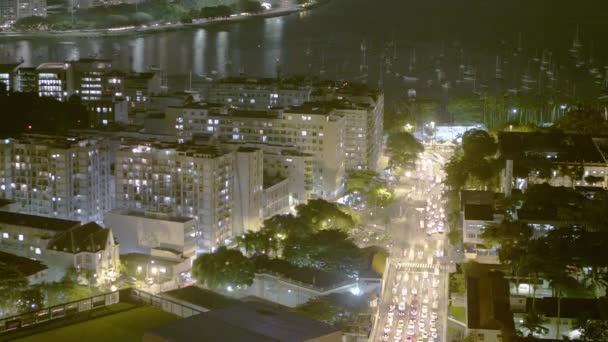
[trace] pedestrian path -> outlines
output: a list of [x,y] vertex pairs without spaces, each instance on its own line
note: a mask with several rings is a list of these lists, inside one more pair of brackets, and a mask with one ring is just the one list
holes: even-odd
[[443,265],[437,264],[418,263],[412,262],[402,262],[397,264],[403,268],[425,269],[431,269],[440,268],[441,270],[445,270],[449,267]]

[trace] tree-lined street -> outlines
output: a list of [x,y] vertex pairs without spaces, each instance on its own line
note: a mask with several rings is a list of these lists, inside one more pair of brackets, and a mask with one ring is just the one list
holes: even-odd
[[448,269],[451,264],[448,259],[446,235],[447,231],[446,216],[442,194],[443,165],[452,153],[452,148],[431,142],[425,145],[425,151],[421,154],[415,164],[415,170],[403,171],[396,175],[399,180],[395,187],[396,199],[390,209],[391,220],[386,230],[392,243],[391,254],[383,283],[382,296],[371,341],[444,341],[447,330],[448,286]]

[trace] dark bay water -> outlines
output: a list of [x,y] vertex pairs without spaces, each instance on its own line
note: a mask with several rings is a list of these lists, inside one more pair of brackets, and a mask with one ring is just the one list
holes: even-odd
[[[367,80],[371,84],[382,84],[391,103],[408,88],[416,88],[421,95],[435,97],[447,91],[439,85],[449,82],[450,94],[467,93],[484,86],[502,90],[520,87],[522,74],[529,70],[534,76],[537,67],[531,57],[542,55],[543,50],[551,55],[551,62],[561,75],[556,87],[567,93],[574,83],[579,83],[578,91],[594,96],[600,87],[585,75],[590,65],[583,70],[573,68],[567,52],[579,24],[583,59],[591,58],[604,75],[604,65],[608,65],[602,38],[608,36],[608,1],[597,0],[561,1],[535,0],[332,0],[329,4],[310,11],[277,18],[255,19],[228,25],[128,36],[97,38],[0,38],[0,62],[10,62],[23,59],[25,64],[34,65],[48,61],[59,61],[88,57],[111,58],[117,69],[143,71],[150,65],[159,65],[166,71],[171,87],[184,89],[191,71],[195,86],[205,75],[213,78],[241,73],[254,76],[275,76],[278,65],[283,74],[313,74],[324,77]],[[464,67],[476,71],[475,82],[456,83]],[[362,77],[363,54],[360,47],[363,40],[366,46],[367,78]],[[419,82],[405,85],[401,77],[405,74],[419,78]],[[495,78],[497,62],[502,69],[503,79],[498,82]],[[410,72],[410,60],[415,53],[416,63]],[[516,52],[519,39],[523,48],[522,52]],[[594,48],[592,57],[590,47],[593,41]]]

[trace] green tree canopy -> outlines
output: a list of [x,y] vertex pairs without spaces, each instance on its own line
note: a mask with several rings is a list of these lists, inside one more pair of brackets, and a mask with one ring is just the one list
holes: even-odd
[[213,253],[205,254],[200,255],[194,262],[192,267],[193,277],[210,288],[215,288],[227,286],[236,286],[251,285],[253,282],[255,269],[252,261],[245,257],[238,250],[230,249],[222,246]]
[[353,229],[357,223],[357,219],[352,216],[353,212],[347,212],[344,207],[339,204],[320,199],[308,200],[308,203],[299,205],[296,208],[297,214],[302,223],[311,231],[316,231],[328,229],[334,229],[344,231],[349,231]]
[[587,134],[604,134],[608,133],[608,124],[604,118],[604,114],[596,110],[578,110],[567,113],[556,122],[556,127],[568,132]]
[[391,167],[409,168],[413,166],[418,154],[424,152],[424,147],[411,133],[405,132],[399,132],[389,135],[387,142],[387,151],[390,155],[390,162]]
[[464,133],[462,141],[462,145],[464,152],[465,156],[475,159],[481,159],[487,157],[491,157],[495,155],[497,150],[497,144],[495,139],[485,130],[474,129],[468,131]]

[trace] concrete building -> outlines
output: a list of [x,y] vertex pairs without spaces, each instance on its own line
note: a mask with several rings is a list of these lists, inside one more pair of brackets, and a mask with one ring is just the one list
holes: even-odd
[[194,217],[198,223],[196,234],[198,252],[205,252],[233,238],[233,218],[235,161],[233,152],[224,152],[215,147],[210,146],[151,143],[152,144],[125,144],[116,152],[115,169],[117,207],[132,210],[164,213],[177,216]]
[[47,281],[59,281],[70,267],[74,267],[89,270],[97,274],[97,279],[104,282],[114,279],[118,273],[118,246],[114,241],[111,230],[104,229],[92,222],[81,226],[80,222],[24,214],[5,212],[0,212],[0,251],[40,261],[48,267]]
[[286,178],[270,177],[265,175],[264,180],[263,203],[263,215],[264,219],[270,218],[276,215],[289,214],[291,211],[289,188],[289,180]]
[[90,125],[94,127],[103,127],[114,123],[127,124],[129,123],[129,119],[128,115],[129,105],[125,98],[105,96],[98,100],[91,100],[86,103],[89,113]]
[[203,100],[210,103],[217,103],[232,106],[243,109],[256,110],[262,110],[279,107],[299,106],[306,102],[311,101],[311,95],[313,88],[309,83],[302,80],[295,80],[285,79],[281,80],[266,78],[254,78],[234,77],[219,80],[208,84],[204,87],[203,94]]
[[28,285],[34,285],[44,283],[47,277],[48,267],[39,261],[24,257],[21,257],[17,255],[3,252],[0,251],[0,271],[4,279],[10,278],[14,275],[22,276],[26,278]]
[[119,267],[120,263],[119,254],[119,246],[115,241],[111,229],[104,229],[94,222],[86,223],[55,235],[49,242],[44,253],[47,257],[44,259],[49,265],[63,267],[66,271],[71,267],[75,267],[77,271],[86,270],[92,274],[95,283],[109,283],[115,280],[119,275]]
[[15,202],[15,210],[22,213],[87,222],[91,221],[102,222],[104,213],[113,208],[114,202],[111,169],[112,162],[110,146],[105,139],[84,139],[67,136],[27,135],[17,139],[7,139],[0,141],[0,196]]
[[85,58],[68,62],[73,69],[74,87],[75,94],[79,95],[84,102],[101,100],[103,93],[103,86],[106,81],[106,76],[111,69],[112,65],[110,60]]
[[38,76],[37,71],[35,67],[26,67],[20,66],[17,71],[16,86],[15,90],[21,92],[38,93]]
[[235,304],[226,308],[213,310],[186,318],[148,330],[144,334],[142,342],[197,341],[219,342],[224,341],[246,341],[250,342],[273,341],[314,342],[341,342],[343,337],[340,330],[324,323],[304,317],[289,311],[265,304],[251,302]]
[[267,144],[288,147],[313,156],[312,175],[312,193],[317,196],[332,199],[340,193],[345,172],[344,165],[344,135],[346,124],[345,118],[331,110],[313,112],[312,108],[307,106],[292,108],[288,110],[250,111],[230,111],[223,106],[209,105],[194,105],[186,107],[169,108],[162,119],[163,126],[171,128],[178,139],[189,139],[196,135],[203,134],[214,136],[221,142],[227,142],[249,144]]
[[489,224],[497,224],[501,222],[503,216],[495,214],[494,205],[494,192],[486,191],[463,190],[460,194],[461,218],[463,232],[462,236],[464,249],[465,259],[487,264],[498,264],[497,246],[485,246],[483,239],[480,237],[483,231]]
[[74,78],[72,66],[68,63],[43,63],[36,68],[36,72],[38,80],[38,93],[40,97],[52,97],[60,101],[66,101],[74,92]]
[[513,318],[513,314],[510,309],[509,283],[500,272],[485,271],[477,274],[471,274],[466,277],[466,322],[465,335],[472,336],[475,340],[480,341],[507,342],[516,340],[515,328]]
[[4,89],[0,89],[0,91],[6,90],[6,92],[13,91],[18,91],[17,84],[17,72],[21,63],[8,63],[6,64],[0,64],[0,83],[4,84]]
[[[575,187],[579,186],[608,188],[608,163],[602,146],[608,146],[608,139],[594,138],[588,135],[568,134],[561,132],[500,132],[499,137],[499,153],[506,162],[505,168],[501,173],[503,193],[510,196],[512,189],[524,189],[529,184],[547,183],[553,186]],[[547,175],[543,175],[538,168],[546,169]],[[580,168],[580,177],[576,174]]]
[[250,231],[257,231],[262,227],[263,211],[263,178],[264,174],[263,169],[264,163],[262,150],[249,147],[239,147],[235,152],[235,171],[234,193],[233,197],[234,202],[233,215],[233,235],[238,236]]
[[112,230],[114,236],[120,243],[120,254],[131,254],[136,253],[141,254],[152,255],[154,249],[169,251],[173,251],[186,257],[194,256],[196,252],[197,224],[196,220],[191,217],[178,217],[165,214],[116,209],[105,214],[104,225]]
[[9,27],[18,20],[26,17],[37,16],[46,17],[47,13],[47,0],[4,0],[0,2],[0,26]]
[[[605,306],[605,300],[601,299],[581,298],[560,298],[558,307],[558,297],[546,297],[534,299],[534,310],[544,318],[542,325],[547,329],[547,333],[542,335],[536,334],[535,338],[542,340],[562,340],[564,335],[572,340],[576,340],[580,338],[581,332],[577,327],[578,321],[583,317],[592,320],[607,320],[602,308]],[[528,312],[532,310],[533,298],[525,298],[525,310],[517,310],[513,307],[515,324],[516,328],[527,336],[528,330],[522,324]],[[558,321],[558,312],[560,318]]]

